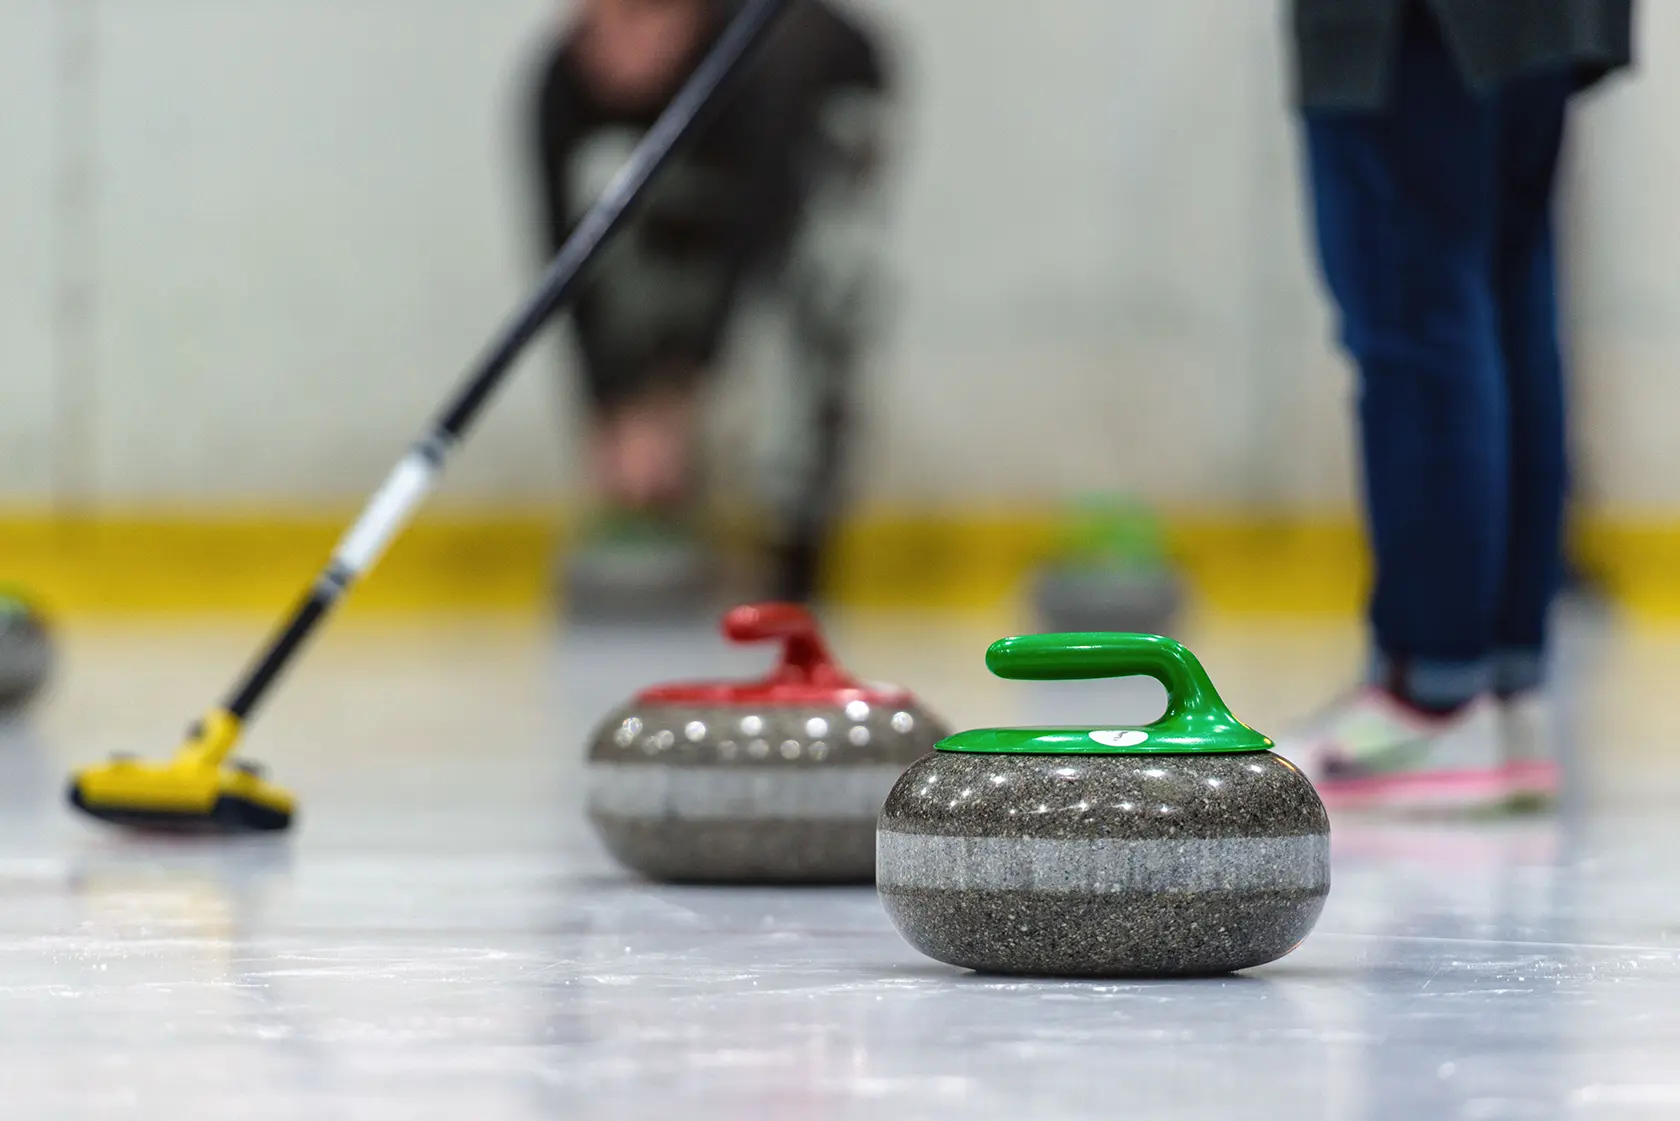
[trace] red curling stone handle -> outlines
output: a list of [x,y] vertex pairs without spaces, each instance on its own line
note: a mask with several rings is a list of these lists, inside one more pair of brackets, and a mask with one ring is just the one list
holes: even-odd
[[838,666],[823,640],[816,619],[803,607],[795,603],[768,602],[738,606],[724,616],[722,630],[726,637],[736,643],[763,642],[781,640],[783,644],[780,662],[771,675],[771,680],[778,683],[796,683],[843,687],[854,686],[855,682]]

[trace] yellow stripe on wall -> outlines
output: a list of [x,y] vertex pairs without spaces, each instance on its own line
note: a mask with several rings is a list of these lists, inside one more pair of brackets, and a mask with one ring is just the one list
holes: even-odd
[[[347,522],[348,516],[303,514],[278,515],[173,513],[64,518],[0,516],[0,579],[18,583],[39,596],[50,611],[69,613],[279,610],[301,593],[324,562]],[[546,591],[548,565],[556,537],[555,519],[521,512],[433,516],[410,526],[375,573],[352,593],[352,604],[368,610],[445,607],[523,608],[539,603]]]
[[1680,519],[1645,515],[1641,516],[1610,516],[1585,519],[1575,533],[1575,553],[1582,567],[1604,585],[1614,600],[1630,614],[1643,618],[1672,620],[1680,617]]
[[[0,580],[16,582],[39,595],[49,608],[64,613],[279,611],[299,593],[324,561],[350,515],[171,512],[69,517],[0,513]],[[1057,530],[1053,517],[1017,511],[873,511],[854,518],[837,547],[830,583],[839,602],[870,607],[996,607],[1021,594],[1034,569],[1053,552]],[[1218,610],[1346,615],[1358,610],[1368,575],[1360,531],[1352,518],[1307,519],[1184,512],[1166,516],[1170,545],[1202,606]],[[545,601],[563,520],[553,514],[516,510],[429,514],[405,532],[376,572],[351,595],[351,609],[374,611],[426,609],[532,609]],[[1680,523],[1677,519],[1589,519],[1578,533],[1580,557],[1623,604],[1643,616],[1680,618]]]
[[[1059,530],[1053,517],[1002,513],[986,515],[872,514],[859,519],[844,535],[833,575],[834,588],[841,601],[876,606],[923,604],[958,607],[992,605],[1022,592],[1035,568],[1053,555]],[[1207,514],[1167,516],[1169,548],[1184,570],[1201,604],[1215,609],[1347,613],[1357,609],[1366,580],[1366,562],[1361,538],[1352,520],[1255,519]]]

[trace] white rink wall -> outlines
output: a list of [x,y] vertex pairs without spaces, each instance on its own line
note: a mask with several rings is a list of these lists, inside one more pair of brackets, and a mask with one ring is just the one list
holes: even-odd
[[[521,129],[526,64],[560,6],[538,0],[10,0],[0,8],[0,175],[0,502],[13,507],[340,505],[370,490],[530,280],[537,267]],[[1282,4],[1065,0],[1042,6],[987,0],[875,0],[904,60],[909,112],[893,264],[900,311],[870,384],[866,494],[892,503],[1019,503],[1093,487],[1130,487],[1171,505],[1345,510],[1353,497],[1347,377],[1331,348],[1303,228],[1294,127],[1286,109]],[[1680,91],[1680,5],[1644,3],[1643,70],[1581,113],[1571,195],[1572,315],[1582,402],[1583,498],[1615,509],[1680,507],[1680,459],[1668,453],[1680,407],[1680,135],[1664,120]],[[445,488],[456,502],[530,504],[577,491],[576,439],[553,348],[531,357],[459,460]]]

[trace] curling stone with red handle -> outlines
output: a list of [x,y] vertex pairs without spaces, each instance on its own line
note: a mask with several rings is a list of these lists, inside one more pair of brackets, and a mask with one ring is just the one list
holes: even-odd
[[787,883],[868,882],[875,872],[875,823],[883,802],[902,771],[948,731],[901,687],[858,682],[833,661],[810,614],[795,604],[770,603],[737,607],[724,618],[723,632],[735,642],[781,641],[780,665],[760,681],[677,683],[647,688],[603,720],[594,736],[588,754],[588,814],[607,848],[625,866],[659,880]]

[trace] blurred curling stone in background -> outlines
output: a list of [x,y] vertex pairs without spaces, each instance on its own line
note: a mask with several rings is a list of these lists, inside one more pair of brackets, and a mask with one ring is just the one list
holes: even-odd
[[1164,530],[1157,516],[1139,501],[1122,496],[1094,495],[1083,498],[1069,510],[1055,557],[1036,574],[1032,591],[1034,609],[1044,630],[1055,632],[1099,631],[1165,633],[1172,630],[1185,599],[1183,582],[1167,553]]
[[687,520],[629,511],[615,511],[602,516],[575,548],[569,550],[560,558],[557,592],[568,619],[588,623],[693,620],[717,611],[721,600],[724,566],[716,548]]
[[21,589],[12,585],[0,585],[0,716],[22,709],[38,694],[50,675],[54,659],[53,642],[48,624],[35,600]]

